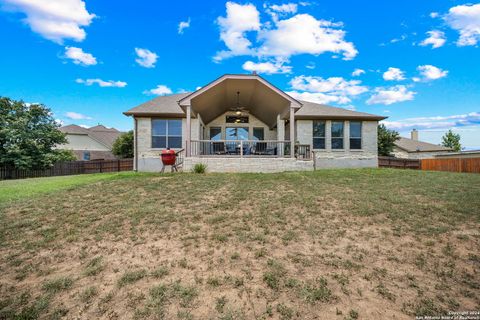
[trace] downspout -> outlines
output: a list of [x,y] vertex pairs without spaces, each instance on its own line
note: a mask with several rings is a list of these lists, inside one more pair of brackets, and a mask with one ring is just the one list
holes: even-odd
[[137,120],[135,116],[134,118],[134,156],[135,165],[134,170],[136,172],[138,172],[138,147],[137,149],[138,143],[137,126]]

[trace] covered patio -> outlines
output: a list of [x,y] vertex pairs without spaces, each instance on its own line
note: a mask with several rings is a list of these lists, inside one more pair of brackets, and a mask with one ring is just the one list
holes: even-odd
[[[192,157],[282,157],[294,157],[300,154],[304,157],[309,157],[309,146],[295,146],[295,112],[303,105],[260,77],[253,75],[225,75],[181,99],[178,103],[186,115],[185,157]],[[198,119],[200,132],[197,136],[201,139],[192,139],[192,118]]]

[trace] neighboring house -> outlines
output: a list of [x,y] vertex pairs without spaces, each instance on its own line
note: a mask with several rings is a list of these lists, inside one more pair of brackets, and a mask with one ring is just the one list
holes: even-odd
[[224,75],[194,92],[157,97],[124,113],[134,118],[135,150],[134,168],[139,171],[161,171],[160,151],[166,148],[184,151],[184,170],[189,170],[197,163],[205,163],[209,171],[230,172],[268,172],[294,170],[311,170],[315,168],[378,167],[377,148],[377,129],[378,121],[386,117],[308,102],[296,100],[258,75]]
[[116,157],[111,153],[113,142],[123,133],[113,128],[108,128],[102,125],[98,125],[90,128],[84,128],[77,125],[68,125],[60,128],[59,130],[66,133],[68,143],[57,147],[58,148],[72,150],[78,160],[116,159]]
[[480,150],[469,150],[467,151],[443,153],[442,153],[435,155],[435,158],[446,159],[457,158],[461,159],[474,158],[480,158]]
[[394,143],[395,145],[393,152],[393,156],[400,158],[415,159],[419,159],[432,158],[439,154],[443,154],[454,151],[450,148],[421,141],[418,140],[418,131],[414,128],[411,133],[411,139],[406,138],[402,137]]

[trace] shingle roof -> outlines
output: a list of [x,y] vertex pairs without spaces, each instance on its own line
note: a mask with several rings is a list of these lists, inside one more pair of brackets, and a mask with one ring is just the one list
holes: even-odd
[[70,134],[78,134],[87,135],[93,139],[104,145],[108,148],[111,149],[115,140],[123,133],[114,128],[108,128],[102,125],[98,125],[90,128],[84,128],[77,125],[69,125],[59,128],[59,130],[65,133]]
[[399,140],[395,141],[395,146],[408,152],[425,152],[446,151],[452,151],[452,149],[442,146],[429,143],[402,137],[400,137]]
[[[335,107],[304,101],[298,101],[304,105],[294,114],[297,119],[356,119],[379,120],[385,119],[386,117],[361,112],[353,111],[342,108]],[[183,93],[179,94],[169,95],[158,97],[129,110],[123,113],[126,115],[145,116],[163,115],[176,116],[185,116],[184,111],[179,106],[177,102],[192,93]]]
[[192,93],[190,92],[184,93],[170,95],[160,96],[155,98],[123,113],[126,115],[134,115],[139,116],[158,115],[185,116],[184,112],[178,104],[178,101]]
[[378,120],[382,120],[386,118],[382,116],[361,112],[354,111],[342,108],[330,106],[322,104],[315,103],[307,101],[300,101],[303,105],[295,114],[295,118],[300,119],[359,119]]
[[88,134],[88,130],[85,128],[81,127],[77,125],[72,124],[72,125],[63,126],[59,128],[60,131],[65,133],[76,134]]

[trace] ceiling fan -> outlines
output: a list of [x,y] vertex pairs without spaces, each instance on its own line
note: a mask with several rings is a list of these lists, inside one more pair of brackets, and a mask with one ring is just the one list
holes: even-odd
[[237,94],[237,98],[236,105],[229,110],[236,112],[234,113],[239,116],[242,115],[243,112],[246,112],[245,108],[240,106],[239,99],[240,91],[237,91],[236,94]]

